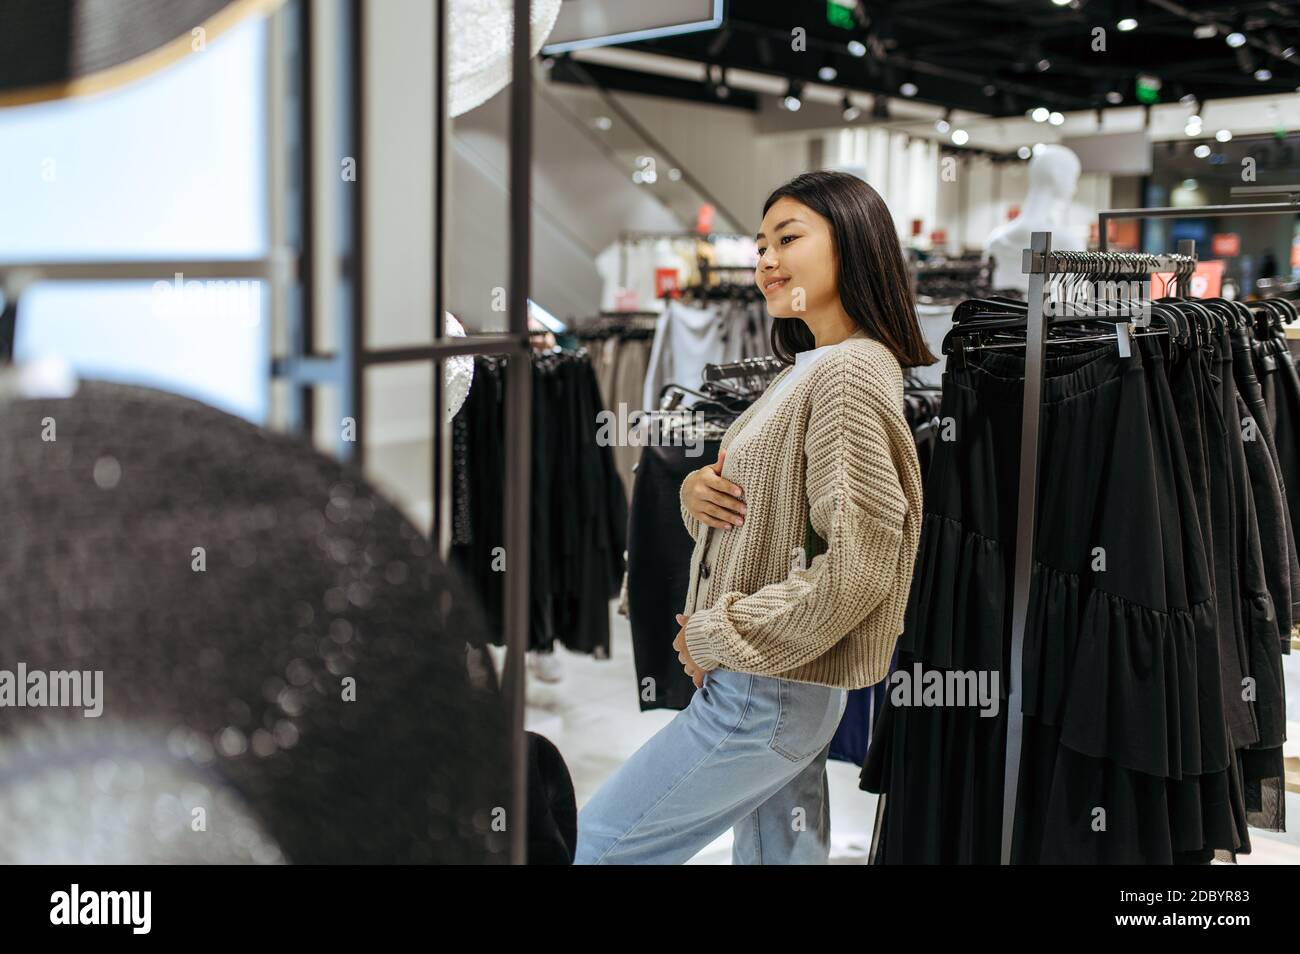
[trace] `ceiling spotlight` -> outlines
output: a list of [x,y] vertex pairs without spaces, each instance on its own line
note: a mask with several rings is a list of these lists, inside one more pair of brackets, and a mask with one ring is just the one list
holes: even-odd
[[1050,112],[1046,107],[1041,106],[1031,110],[1030,117],[1034,122],[1041,123],[1049,120]]
[[831,65],[824,65],[818,69],[818,78],[824,82],[832,82],[838,75],[835,67]]
[[1050,60],[1043,58],[1036,62],[1036,69],[1040,72],[1045,72],[1049,70],[1051,66]]
[[1052,0],[1053,4],[1057,6],[1068,6],[1071,2],[1071,0]]
[[682,177],[682,173],[680,169],[675,167],[671,167],[668,172],[668,176],[671,181],[680,181]]
[[866,48],[863,43],[856,39],[848,42],[847,46],[847,50],[853,57],[863,57],[866,53]]
[[1122,32],[1128,32],[1136,29],[1138,25],[1138,21],[1132,17],[1126,17],[1119,20],[1116,25],[1118,30]]
[[982,93],[987,97],[991,97],[997,94],[998,90],[997,86],[993,84],[987,84],[982,87]]
[[800,110],[802,104],[800,96],[802,89],[802,83],[792,79],[789,84],[787,92],[782,101],[783,107],[792,112]]
[[1053,110],[1049,115],[1049,121],[1051,125],[1058,126],[1062,125],[1065,121],[1065,118],[1062,113]]
[[1297,51],[1296,47],[1288,47],[1283,49],[1281,54],[1283,58],[1288,60],[1292,59],[1297,55]]
[[1260,68],[1254,72],[1254,77],[1257,81],[1266,82],[1272,79],[1273,75],[1270,69],[1264,68]]
[[959,128],[952,131],[951,138],[952,142],[956,145],[961,146],[965,145],[969,140],[969,135],[967,131]]
[[609,130],[612,126],[612,121],[610,117],[601,115],[594,118],[591,124],[597,129],[603,131]]
[[1218,142],[1229,142],[1232,138],[1232,134],[1230,130],[1226,129],[1221,129],[1216,132],[1215,137]]
[[1028,146],[1020,146],[1017,151],[1017,155],[1020,159],[1025,160],[1029,159],[1032,155],[1032,149]]
[[899,88],[900,94],[905,97],[915,97],[919,91],[917,86],[911,82],[904,82]]
[[847,92],[845,92],[842,102],[842,113],[843,119],[847,122],[852,122],[859,118],[861,110],[852,103]]
[[1202,143],[1195,147],[1193,154],[1198,158],[1203,159],[1209,156],[1212,151],[1211,147],[1207,144]]
[[1110,90],[1105,95],[1107,102],[1113,105],[1118,105],[1122,103],[1124,99],[1123,94],[1116,90]]
[[1181,183],[1181,187],[1186,190],[1194,190],[1198,188],[1197,180],[1193,178],[1187,178]]
[[1200,136],[1203,130],[1202,124],[1198,121],[1193,121],[1199,117],[1191,117],[1185,126],[1184,132],[1188,136],[1194,138]]
[[1181,96],[1179,102],[1185,106],[1195,106],[1197,102],[1196,94],[1188,93]]
[[1032,154],[1037,155],[1041,154],[1045,148],[1044,144],[1040,142],[1034,144],[1032,148]]
[[1196,39],[1206,39],[1215,37],[1218,31],[1216,26],[1212,23],[1202,24],[1196,26],[1193,32]]
[[951,117],[951,109],[945,111],[943,117],[935,121],[935,127],[936,131],[942,134],[948,133],[951,127],[950,119]]
[[1225,38],[1226,43],[1233,48],[1238,48],[1244,46],[1247,41],[1246,36],[1240,32],[1235,31],[1228,34]]

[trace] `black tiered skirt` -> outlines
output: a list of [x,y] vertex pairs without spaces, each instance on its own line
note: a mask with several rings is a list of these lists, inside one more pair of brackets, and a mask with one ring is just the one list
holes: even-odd
[[[1216,523],[1228,528],[1231,500],[1213,492],[1214,472],[1227,467],[1224,428],[1211,355],[1198,352],[1191,367],[1170,369],[1159,338],[1138,339],[1130,357],[1121,357],[1114,343],[1047,359],[1043,395],[1036,541],[1024,644],[1023,737],[1012,856],[1017,863],[1163,863],[1207,861],[1216,850],[1247,850],[1239,768],[1228,729],[1227,694],[1249,648],[1239,644],[1232,608],[1216,604],[1216,567],[1206,544]],[[995,671],[1001,702],[994,717],[975,707],[905,705],[889,692],[862,774],[861,788],[880,793],[873,860],[877,863],[998,863],[1000,850],[1024,361],[1022,352],[983,351],[945,372],[941,437],[926,487],[926,511],[897,669]],[[1174,383],[1204,406],[1204,416],[1181,423],[1173,398]],[[1237,598],[1236,568],[1225,563],[1223,591]],[[1223,664],[1227,638],[1231,665]]]

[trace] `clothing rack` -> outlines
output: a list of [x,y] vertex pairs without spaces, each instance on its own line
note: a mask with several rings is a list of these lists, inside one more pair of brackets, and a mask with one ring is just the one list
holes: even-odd
[[[1117,269],[1130,275],[1143,274],[1149,268],[1180,273],[1195,253],[1195,243],[1190,240],[1179,241],[1179,256],[1143,255],[1124,256],[1120,253],[1094,252],[1052,252],[1050,232],[1032,232],[1030,248],[1023,251],[1023,271],[1029,275],[1026,328],[1025,361],[1012,626],[1003,803],[1001,864],[1010,865],[1023,730],[1022,693],[1023,651],[1034,550],[1039,457],[1041,397],[1043,391],[1047,325],[1053,318],[1045,307],[1049,281],[1053,276],[1094,274],[1114,277]],[[1180,277],[1175,292],[1181,296],[1187,293],[1190,277]],[[1127,322],[1116,325],[1122,341],[1127,335]]]

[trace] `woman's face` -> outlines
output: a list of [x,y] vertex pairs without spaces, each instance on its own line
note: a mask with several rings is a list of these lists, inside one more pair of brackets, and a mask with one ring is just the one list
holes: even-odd
[[757,237],[758,258],[755,281],[766,298],[769,313],[776,318],[803,318],[810,312],[817,312],[833,305],[839,299],[836,278],[836,258],[832,233],[828,220],[795,199],[783,196],[773,204],[765,215]]

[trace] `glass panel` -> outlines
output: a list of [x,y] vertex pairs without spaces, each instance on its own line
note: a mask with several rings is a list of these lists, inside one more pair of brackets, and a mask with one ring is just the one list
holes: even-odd
[[[134,258],[255,257],[266,253],[268,239],[265,186],[265,22],[256,17],[159,74],[101,96],[0,110],[0,261],[117,260]],[[195,398],[262,424],[266,420],[269,298],[263,282],[177,282],[174,274],[159,275],[157,282],[84,282],[35,284],[23,295],[15,344],[16,360],[55,355],[65,358],[79,375],[160,387]]]
[[366,444],[366,476],[386,493],[423,532],[429,534],[432,524],[431,487],[431,443],[432,367],[429,362],[376,366],[367,370],[364,381],[366,416],[362,431]]

